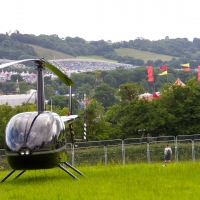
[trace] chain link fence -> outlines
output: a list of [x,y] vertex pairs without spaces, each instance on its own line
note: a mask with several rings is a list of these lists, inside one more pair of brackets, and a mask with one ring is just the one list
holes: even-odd
[[[164,162],[164,149],[166,144],[170,144],[173,153],[172,156],[172,162],[192,161],[196,161],[200,160],[200,134],[193,135],[178,135],[177,137],[173,136],[150,137],[138,138],[130,138],[122,140],[121,139],[111,140],[94,141],[84,142],[75,142],[74,145],[70,143],[67,143],[67,162],[74,166],[96,165],[101,164],[99,165],[116,164],[120,164],[124,165],[130,163],[134,163],[145,162],[149,163],[160,162]],[[5,150],[0,148],[0,169],[8,169],[9,167],[6,162]]]

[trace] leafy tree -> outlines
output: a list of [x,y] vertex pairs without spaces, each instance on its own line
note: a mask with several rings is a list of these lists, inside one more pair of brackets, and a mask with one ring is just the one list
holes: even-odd
[[44,79],[44,84],[51,84],[52,83],[51,76],[45,76]]
[[[104,109],[101,104],[94,99],[90,99],[90,103],[86,105],[86,121],[87,127],[86,131],[87,135],[87,139],[90,141],[91,140],[103,140],[111,138],[108,136],[112,133],[112,129],[110,126],[108,122],[106,122],[104,116],[103,118]],[[76,136],[76,138],[83,138],[83,122],[81,119],[74,124]],[[84,110],[82,109],[80,109],[79,116],[84,116]]]
[[31,89],[36,89],[32,87],[34,86],[33,85],[24,81],[20,82],[19,81],[20,94],[25,94]]
[[55,95],[55,90],[50,84],[46,84],[44,88],[45,97],[47,100],[51,98],[51,97]]
[[105,83],[103,83],[99,85],[95,88],[95,91],[94,98],[98,100],[97,101],[101,102],[104,107],[105,109],[106,107],[106,109],[114,104],[117,100],[115,97],[115,89],[111,87],[107,84]]
[[4,141],[5,129],[8,122],[11,116],[10,114],[12,109],[12,107],[7,104],[3,105],[0,105],[0,149],[3,149],[4,147]]
[[[69,102],[69,98],[67,96],[61,95],[54,95],[56,96],[52,96],[51,99],[49,99],[48,103],[46,104],[51,105],[51,102],[53,106],[57,106],[61,109],[66,108],[64,107],[68,107],[69,103],[68,100]],[[79,105],[79,104],[75,98],[72,98],[72,110],[73,114],[77,114],[78,113]]]
[[104,79],[104,83],[106,83],[110,85],[111,87],[116,88],[117,86],[117,82],[115,78],[109,73],[110,74],[105,75]]
[[124,108],[123,104],[119,103],[121,104],[115,104],[108,109],[105,115],[106,122],[107,121],[110,125],[110,126],[112,129],[112,133],[110,134],[110,138],[114,139],[118,138],[119,140],[119,138],[123,139],[124,138],[124,134],[122,130],[121,118],[125,115]]
[[86,94],[87,97],[91,92],[92,88],[87,82],[87,84],[83,84],[83,85],[77,88],[78,96],[79,99],[83,99],[83,95]]
[[138,97],[138,95],[143,93],[145,92],[145,88],[144,90],[143,86],[140,86],[136,83],[128,83],[120,85],[120,87],[117,93],[117,95],[121,97],[121,100],[125,101],[126,100],[130,101]]
[[23,81],[23,79],[21,75],[17,74],[15,76],[15,74],[11,76],[11,80],[9,81],[14,82],[16,82],[18,79],[19,82]]

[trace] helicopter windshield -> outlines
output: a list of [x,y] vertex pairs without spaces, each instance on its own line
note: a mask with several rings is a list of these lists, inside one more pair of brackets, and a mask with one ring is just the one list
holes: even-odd
[[21,113],[13,117],[8,124],[6,130],[6,144],[8,148],[14,151],[18,151],[22,146],[25,146],[31,149],[39,148],[44,150],[51,147],[51,144],[54,140],[55,136],[59,137],[58,136],[60,132],[60,125],[57,119],[50,113],[46,112],[38,114],[37,112],[29,112],[25,113]]
[[11,119],[6,128],[6,143],[9,148],[13,150],[18,150],[23,144],[25,140],[25,136],[27,123],[27,118],[28,120],[31,116],[30,113],[22,113],[17,115],[16,115],[12,118]]

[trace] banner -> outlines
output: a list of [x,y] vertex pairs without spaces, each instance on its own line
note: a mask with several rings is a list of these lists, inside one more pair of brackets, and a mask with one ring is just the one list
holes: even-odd
[[185,67],[190,67],[190,64],[188,63],[184,64],[179,65]]
[[147,70],[148,82],[154,82],[153,70],[152,66],[147,66]]
[[198,67],[198,81],[200,81],[200,64]]
[[167,66],[160,66],[160,70],[162,70],[166,71],[167,70]]
[[168,73],[169,72],[165,71],[160,74],[157,75],[167,75]]
[[182,71],[189,72],[190,70],[190,68],[182,68]]
[[157,92],[153,92],[153,98],[159,98],[160,96],[155,93]]

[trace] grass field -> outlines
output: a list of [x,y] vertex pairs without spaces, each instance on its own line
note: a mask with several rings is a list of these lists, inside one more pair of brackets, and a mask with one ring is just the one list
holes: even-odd
[[[153,53],[152,52],[142,51],[134,49],[128,48],[122,48],[118,49],[115,49],[116,54],[120,56],[128,56],[133,57],[136,59],[141,59],[145,61],[152,60],[154,61],[160,59],[164,61],[168,61],[172,59],[174,57],[165,55]],[[56,51],[41,47],[34,45],[29,45],[32,46],[40,57],[44,57],[46,60],[61,59],[73,58],[72,56],[65,54],[61,52]],[[97,60],[109,62],[117,62],[116,60],[112,60],[104,58],[101,56],[97,56],[93,55],[95,56],[79,56],[75,58],[80,59],[82,59]]]
[[168,61],[172,59],[173,57],[171,56],[159,54],[154,53],[146,51],[142,51],[128,48],[121,48],[119,49],[115,49],[116,54],[119,56],[127,56],[134,57],[136,59],[141,59],[145,61],[145,62],[149,60],[153,60],[154,61],[159,59],[163,61]]
[[41,57],[43,57],[47,60],[60,59],[74,58],[72,56],[65,54],[61,52],[56,51],[49,49],[34,45],[29,44],[31,45],[29,46],[32,46],[35,50],[37,54]]
[[[32,199],[53,200],[69,199],[72,200],[163,200],[169,199],[172,200],[199,200],[200,192],[199,188],[200,182],[200,162],[188,162],[186,163],[171,163],[164,167],[163,168],[162,163],[150,164],[115,165],[102,166],[102,165],[83,167],[78,167],[78,169],[84,173],[87,177],[77,175],[81,180],[75,180],[63,171],[57,168],[48,170],[27,171],[22,176],[15,180],[9,179],[2,183],[0,183],[0,195],[2,200],[19,200],[23,199],[34,200]],[[0,180],[9,172],[2,171],[0,174]]]

